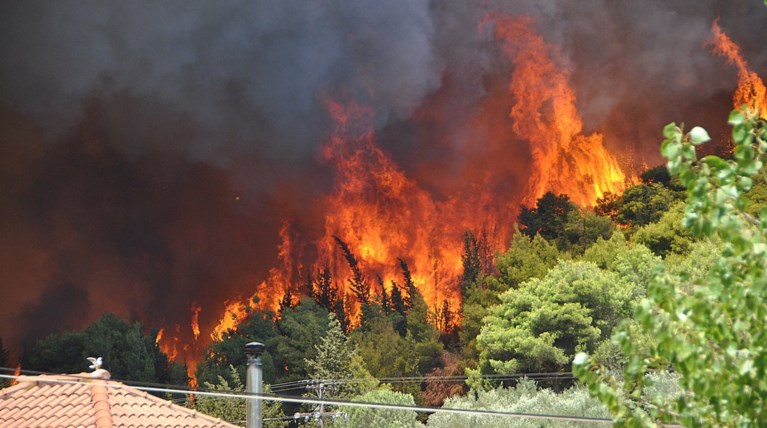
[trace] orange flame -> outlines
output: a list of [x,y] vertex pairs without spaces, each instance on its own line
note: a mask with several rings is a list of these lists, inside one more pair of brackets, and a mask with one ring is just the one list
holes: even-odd
[[733,100],[734,108],[740,108],[745,106],[751,111],[762,117],[767,117],[767,89],[765,85],[758,75],[749,68],[748,64],[743,57],[739,46],[732,41],[719,27],[718,19],[713,22],[712,27],[714,37],[709,43],[713,45],[713,50],[716,54],[726,56],[728,63],[733,64],[737,67],[739,80],[737,88],[733,96]]
[[194,336],[194,340],[197,341],[199,337],[200,333],[199,320],[199,316],[201,309],[201,305],[193,304],[192,308],[193,314],[191,322],[191,328]]
[[529,142],[534,164],[527,194],[523,201],[525,205],[531,206],[547,191],[567,194],[572,201],[582,206],[593,206],[606,192],[619,193],[626,187],[626,176],[615,159],[604,147],[602,134],[582,135],[583,125],[576,107],[574,91],[570,85],[570,74],[567,69],[556,64],[555,49],[531,28],[531,19],[493,16],[487,20],[495,24],[495,38],[501,42],[502,50],[515,67],[508,89],[515,99],[510,114],[515,134]]
[[[381,275],[387,290],[395,280],[402,285],[399,258],[408,264],[415,284],[433,310],[446,301],[455,312],[461,304],[458,279],[462,269],[462,237],[465,230],[485,230],[490,254],[505,248],[520,201],[530,207],[547,191],[567,194],[578,205],[591,206],[607,192],[618,193],[631,181],[605,147],[600,134],[582,135],[583,123],[576,109],[575,94],[570,86],[568,69],[557,65],[554,49],[532,30],[529,19],[492,18],[502,53],[514,67],[508,86],[509,95],[490,98],[484,111],[511,111],[503,120],[511,122],[516,141],[522,139],[529,145],[533,160],[528,187],[513,194],[499,195],[492,192],[500,187],[490,172],[472,182],[471,194],[450,195],[439,200],[411,178],[377,145],[374,130],[374,113],[371,108],[355,102],[326,101],[326,107],[336,126],[320,151],[335,173],[333,190],[322,202],[325,212],[323,235],[313,243],[317,252],[316,267],[329,267],[341,297],[351,296],[346,308],[352,325],[358,322],[359,306],[350,291],[351,271],[334,236],[340,238],[359,262],[359,267],[374,292],[380,293],[375,275]],[[256,289],[257,299],[227,301],[223,316],[210,335],[213,340],[220,340],[225,332],[235,329],[257,306],[275,311],[282,295],[300,279],[302,256],[297,249],[288,224],[281,227],[276,266]],[[487,136],[492,146],[497,147],[507,141],[491,132]],[[497,99],[513,99],[512,103],[498,104]],[[460,323],[459,313],[449,322]],[[495,156],[496,152],[489,151],[487,156]],[[473,122],[465,126],[479,126]]]
[[188,384],[190,388],[191,389],[196,390],[198,386],[198,381],[193,367],[189,367],[187,371],[188,379]]
[[168,356],[169,361],[175,361],[178,356],[179,352],[178,348],[179,342],[179,335],[180,327],[176,324],[176,335],[167,337],[165,334],[165,330],[162,328],[158,331],[155,343],[159,346],[160,350]]
[[13,374],[14,378],[11,381],[10,385],[13,386],[17,384],[18,384],[18,377],[20,376],[21,372],[21,364],[17,364],[17,365]]
[[[258,307],[276,312],[279,306],[281,296],[290,288],[292,283],[297,280],[301,273],[302,267],[300,263],[301,255],[294,246],[290,231],[290,224],[285,220],[281,226],[279,233],[280,243],[277,249],[278,262],[276,267],[270,269],[267,280],[260,283],[258,287],[259,290],[269,290],[269,293],[258,293]],[[252,303],[251,299],[251,309],[255,309],[256,305]]]
[[[428,303],[432,306],[446,298],[454,309],[460,304],[460,294],[455,286],[455,279],[462,269],[460,240],[462,222],[449,218],[452,210],[435,202],[430,195],[405,175],[374,142],[372,109],[353,103],[344,104],[327,100],[326,105],[336,124],[333,134],[322,150],[323,157],[333,165],[336,173],[335,189],[325,202],[328,208],[325,220],[325,236],[317,243],[320,262],[328,264],[334,274],[342,296],[349,292],[348,283],[351,273],[346,262],[341,256],[334,235],[340,237],[359,261],[371,288],[375,288],[375,274],[381,274],[388,288],[394,279],[401,283],[398,258],[404,259],[409,265],[414,281]],[[350,314],[353,320],[359,314]]]
[[225,333],[235,329],[239,323],[247,317],[248,311],[245,304],[242,301],[236,300],[225,302],[226,306],[224,314],[218,324],[214,328],[210,336],[213,341],[220,341]]

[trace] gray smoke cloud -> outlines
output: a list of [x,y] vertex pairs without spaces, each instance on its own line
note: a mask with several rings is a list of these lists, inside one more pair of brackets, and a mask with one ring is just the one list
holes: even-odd
[[[3,63],[0,73],[0,95],[3,100],[42,120],[54,133],[72,126],[80,119],[83,101],[90,97],[129,96],[150,107],[148,112],[121,111],[119,101],[115,107],[123,126],[130,130],[119,143],[127,149],[144,150],[148,144],[182,145],[181,149],[201,159],[264,150],[286,157],[315,144],[324,122],[322,97],[343,94],[372,102],[381,124],[391,118],[406,118],[424,94],[438,87],[440,72],[432,47],[434,28],[426,0],[309,2],[291,1],[160,2],[146,1],[128,2],[105,1],[19,2],[7,5],[0,21],[0,52]],[[165,119],[165,126],[182,125],[189,129],[183,141],[159,140],[154,133]]]

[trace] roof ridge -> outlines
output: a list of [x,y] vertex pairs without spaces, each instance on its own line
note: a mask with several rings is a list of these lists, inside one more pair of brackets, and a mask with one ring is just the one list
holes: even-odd
[[109,391],[106,385],[107,381],[94,381],[89,389],[90,391],[95,417],[96,428],[113,428],[113,424],[111,408],[109,400]]
[[129,387],[122,389],[123,393],[137,395],[147,400],[162,406],[166,406],[177,410],[193,417],[200,417],[211,422],[221,422],[222,419],[200,412],[200,411],[176,404],[169,400],[158,397],[147,392]]
[[[223,428],[238,428],[237,425],[183,406],[121,382],[113,380],[87,378],[80,375],[62,375],[47,376],[24,376],[17,385],[0,390],[0,425],[7,426],[19,425],[12,422],[27,418],[34,421],[48,420],[67,421],[72,422],[70,411],[59,408],[68,405],[75,406],[82,415],[89,415],[89,426],[96,428],[112,428],[122,425],[131,418],[157,418],[151,414],[167,414],[171,418],[181,417],[187,421],[180,426],[191,426]],[[24,410],[13,406],[28,403],[28,399],[41,395],[46,397],[45,405],[57,409],[54,413],[43,412],[40,408]],[[47,388],[58,383],[76,384],[77,388]],[[128,407],[139,405],[135,412]],[[37,392],[40,387],[46,388]]]

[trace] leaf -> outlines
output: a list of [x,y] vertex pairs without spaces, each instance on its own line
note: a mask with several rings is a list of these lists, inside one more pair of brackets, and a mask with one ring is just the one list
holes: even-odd
[[710,155],[703,158],[702,161],[712,168],[718,169],[725,168],[727,167],[726,161],[719,157],[714,155]]
[[676,123],[673,122],[666,125],[663,130],[663,134],[665,138],[669,139],[673,139],[677,133],[677,128]]
[[671,142],[667,144],[662,145],[661,150],[663,156],[672,161],[677,157],[680,151],[681,147],[679,144]]
[[695,126],[689,133],[690,140],[692,144],[697,146],[711,140],[709,135],[705,129],[701,127]]
[[[746,120],[743,114],[738,110],[733,110],[730,114],[728,121],[729,124],[734,126],[739,125],[745,122]],[[665,133],[665,128],[664,131]]]
[[748,132],[748,128],[744,125],[740,124],[742,125],[736,125],[733,129],[732,136],[733,134],[733,140],[736,141],[742,141],[746,136]]
[[746,359],[742,364],[739,369],[739,373],[741,376],[746,374],[751,371],[751,370],[753,366],[753,361],[750,359]]
[[587,354],[583,352],[579,352],[574,358],[573,360],[573,364],[577,366],[581,366],[587,364],[589,360],[589,356]]

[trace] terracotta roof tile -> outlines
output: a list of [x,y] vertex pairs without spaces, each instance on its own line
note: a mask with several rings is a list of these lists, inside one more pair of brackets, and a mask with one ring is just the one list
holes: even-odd
[[[0,390],[0,426],[10,426],[22,428],[30,427],[137,428],[233,428],[237,426],[174,404],[118,382],[99,379],[84,378],[87,374],[76,376],[63,375],[55,376],[30,376],[20,378],[17,385]],[[60,381],[73,382],[79,383],[60,383]]]

